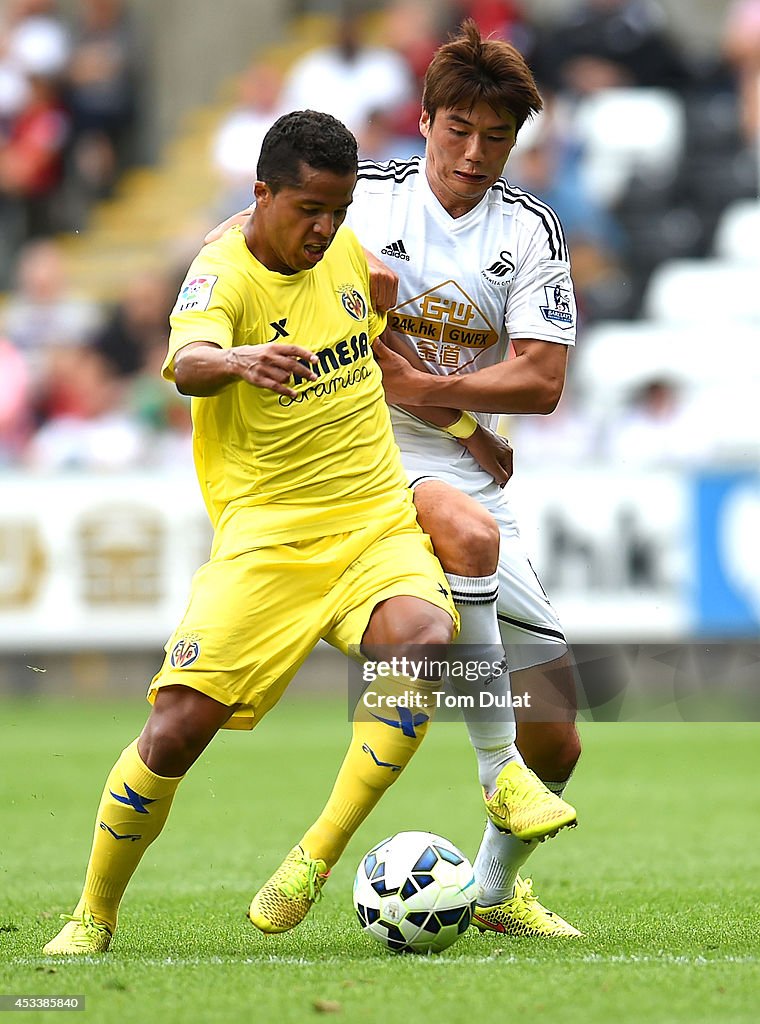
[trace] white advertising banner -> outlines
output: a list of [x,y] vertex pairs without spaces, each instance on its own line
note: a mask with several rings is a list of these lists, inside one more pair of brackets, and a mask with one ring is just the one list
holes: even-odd
[[[93,648],[145,648],[165,643],[183,611],[193,571],[207,558],[211,532],[195,479],[190,474],[98,477],[73,475],[51,478],[3,474],[0,485],[0,651]],[[573,642],[671,640],[689,636],[693,565],[689,481],[674,473],[618,474],[607,470],[577,472],[520,472],[508,487],[532,561]]]
[[624,472],[598,469],[572,472],[518,473],[509,485],[509,500],[516,514],[524,543],[536,570],[572,642],[643,642],[681,639],[690,636],[693,581],[693,535],[690,477],[672,471]]
[[184,608],[193,571],[208,557],[211,531],[195,479],[187,474],[153,476],[104,477],[72,475],[52,478],[6,475],[0,477],[0,650],[101,648],[145,648],[166,642]]

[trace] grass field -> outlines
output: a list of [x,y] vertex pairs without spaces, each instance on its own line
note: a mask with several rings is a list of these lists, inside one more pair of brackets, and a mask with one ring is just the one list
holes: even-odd
[[[340,701],[286,700],[254,734],[222,734],[183,784],[165,832],[148,853],[125,898],[118,935],[109,954],[82,962],[41,957],[40,948],[78,898],[101,783],[120,749],[137,733],[146,713],[137,698],[129,704],[0,703],[2,734],[0,778],[0,993],[86,995],[85,1019],[95,1022],[307,1021],[324,1015],[368,1023],[490,1020],[600,1022],[755,1022],[760,991],[760,797],[757,783],[760,725],[588,724],[583,728],[584,757],[569,794],[579,810],[581,827],[544,845],[529,862],[538,895],[586,933],[577,941],[502,940],[470,931],[448,952],[432,958],[394,957],[362,936],[351,908],[351,882],[356,865],[366,849],[393,831],[416,827],[441,832],[473,856],[482,826],[472,760],[461,725],[440,723],[399,783],[360,831],[331,879],[324,899],[301,927],[285,937],[264,938],[243,917],[251,895],[321,807],[349,733]],[[52,1014],[33,1012],[24,1019],[49,1020]]]

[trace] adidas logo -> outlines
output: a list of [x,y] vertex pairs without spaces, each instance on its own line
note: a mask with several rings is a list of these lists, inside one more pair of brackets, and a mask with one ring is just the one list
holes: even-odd
[[403,241],[400,238],[398,241],[390,243],[384,248],[381,251],[382,254],[389,255],[409,262],[410,258],[405,249]]

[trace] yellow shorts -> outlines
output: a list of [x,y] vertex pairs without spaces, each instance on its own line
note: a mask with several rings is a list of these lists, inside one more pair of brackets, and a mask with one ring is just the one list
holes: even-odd
[[394,596],[416,596],[446,611],[458,627],[458,617],[450,597],[446,578],[428,539],[416,522],[412,506],[401,505],[399,512],[354,531],[316,539],[243,550],[233,532],[217,534],[211,558],[194,576],[188,607],[181,623],[168,642],[163,665],[149,686],[148,699],[152,703],[159,688],[176,684],[191,687],[236,710],[226,727],[248,729],[274,706],[320,637],[346,653],[349,646],[360,644],[373,610],[380,602]]

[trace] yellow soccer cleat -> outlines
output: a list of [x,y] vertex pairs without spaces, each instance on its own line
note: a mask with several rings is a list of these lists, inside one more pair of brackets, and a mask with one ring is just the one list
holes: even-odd
[[518,762],[514,761],[506,765],[498,775],[493,793],[488,797],[484,792],[484,800],[489,818],[499,830],[511,833],[522,841],[542,840],[555,835],[563,827],[573,827],[578,823],[575,808],[550,791],[532,771]]
[[43,955],[75,956],[107,952],[113,935],[107,926],[96,921],[90,911],[86,907],[80,915],[61,915],[61,919],[67,922],[58,934],[43,947]]
[[534,895],[530,878],[522,879],[517,876],[513,898],[491,907],[476,906],[472,921],[472,925],[482,932],[490,932],[511,936],[562,938],[580,937],[582,933],[560,917],[542,905]]
[[252,924],[267,935],[285,932],[293,928],[303,920],[315,902],[320,899],[322,889],[329,875],[325,861],[307,857],[303,849],[298,845],[288,855],[282,864],[255,895],[248,911],[248,916]]

